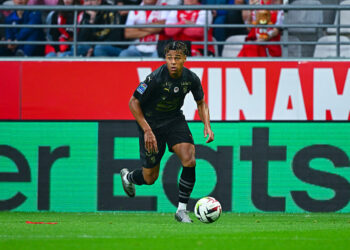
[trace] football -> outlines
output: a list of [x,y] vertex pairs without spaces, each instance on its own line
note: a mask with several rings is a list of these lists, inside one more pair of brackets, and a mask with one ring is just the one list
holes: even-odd
[[208,223],[212,223],[219,219],[220,215],[221,215],[222,209],[220,202],[215,199],[216,198],[210,197],[204,197],[197,201],[195,205],[194,211],[195,215],[201,222]]

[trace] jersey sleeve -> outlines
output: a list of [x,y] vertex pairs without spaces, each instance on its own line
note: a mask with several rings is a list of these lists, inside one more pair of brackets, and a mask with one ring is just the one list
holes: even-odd
[[191,91],[196,102],[202,100],[204,97],[204,92],[202,87],[201,82],[197,75],[196,76],[193,72],[193,78]]
[[[205,25],[206,23],[206,12],[205,10],[201,10],[199,13],[197,20],[196,19],[196,24],[199,25]],[[212,24],[213,18],[211,11],[208,11],[208,24]]]
[[172,12],[171,10],[167,16],[166,20],[166,24],[176,24],[178,21],[177,16],[177,12],[176,10],[172,10]]
[[128,14],[127,19],[125,25],[134,25],[135,23],[135,11],[130,11]]
[[166,20],[168,16],[170,13],[170,11],[161,11],[160,20]]
[[282,11],[278,11],[277,14],[277,19],[275,24],[278,25],[282,25],[284,20],[284,12]]
[[[176,24],[180,24],[177,17],[177,12],[176,10],[174,11],[170,11],[169,15],[168,15],[166,20],[166,24],[170,24],[172,25]],[[167,27],[165,29],[165,33],[166,35],[171,37],[176,35],[181,31],[184,29],[181,27],[176,28],[172,27],[171,28]]]
[[144,81],[140,82],[138,86],[134,92],[133,96],[140,101],[141,104],[147,102],[150,98],[151,95],[152,97],[152,92],[153,92],[156,86],[156,81],[153,73],[149,74]]

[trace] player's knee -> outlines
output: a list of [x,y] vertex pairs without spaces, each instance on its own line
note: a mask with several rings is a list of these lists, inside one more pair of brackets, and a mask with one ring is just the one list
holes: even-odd
[[196,166],[196,161],[194,156],[189,156],[191,157],[186,157],[186,158],[182,160],[182,165],[186,167],[192,167]]

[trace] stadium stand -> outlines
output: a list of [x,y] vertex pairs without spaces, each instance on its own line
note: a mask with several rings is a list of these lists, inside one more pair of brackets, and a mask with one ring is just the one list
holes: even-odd
[[[340,24],[343,25],[350,25],[350,11],[348,11],[342,10],[335,15],[334,24],[338,24],[337,23],[338,14],[340,13]],[[340,33],[343,34],[350,34],[350,28],[340,28]],[[327,31],[328,34],[335,34],[337,31],[337,29],[335,28],[328,28]],[[340,3],[340,5],[350,5],[350,0],[345,0]]]
[[[241,50],[243,45],[241,44],[225,44],[222,53],[222,57],[237,57],[237,56]],[[237,42],[241,42],[243,43],[245,41],[246,35],[233,35],[235,36],[231,36],[228,38],[226,40],[227,43],[232,42],[230,43]]]
[[[321,45],[323,44],[317,44],[315,48],[314,55],[315,58],[319,57],[323,58],[330,57],[337,57],[337,48],[335,44],[327,44]],[[340,57],[350,57],[350,45],[340,45]],[[329,35],[321,37],[318,41],[318,42],[322,43],[327,42],[336,42],[337,37],[335,36],[337,35]],[[345,36],[340,36],[340,42],[350,42],[349,38]]]
[[[214,56],[217,57],[221,56],[219,54],[219,48],[217,47],[220,47],[216,44],[217,45],[214,45],[215,52]],[[218,41],[214,38],[216,37],[213,37],[213,42],[214,42]]]
[[[323,23],[326,24],[333,24],[335,19],[336,11],[331,9],[326,9],[328,10],[323,10]],[[320,0],[321,4],[324,5],[335,5],[339,4],[340,0]]]
[[[338,40],[330,35],[336,35],[337,28],[333,27],[326,28],[324,24],[332,26],[337,26],[337,18],[339,15],[340,25],[350,25],[350,0],[288,0],[283,0],[284,4],[294,5],[298,8],[290,10],[285,10],[285,17],[284,24],[291,25],[299,25],[299,27],[289,27],[281,28],[282,32],[282,37],[281,41],[291,43],[295,42],[299,44],[282,45],[283,49],[282,57],[287,58],[300,58],[321,57],[325,57],[329,56],[333,57],[335,52],[329,52],[333,49],[336,52],[336,44]],[[225,42],[242,43],[242,44],[228,44],[222,45],[223,48],[222,57],[236,57],[240,50],[241,50],[245,35],[232,34],[227,37]],[[312,6],[327,5],[337,5],[344,6],[344,10],[323,8],[322,10],[312,10]],[[42,12],[43,23],[47,24],[51,24],[50,20],[51,18],[50,11],[53,9],[43,9]],[[340,34],[350,38],[350,27],[340,27]],[[52,41],[49,31],[54,28],[47,28],[43,28],[46,34],[46,41]],[[315,49],[317,41],[326,41],[329,43],[333,41],[333,45],[319,44],[317,53]],[[348,55],[347,50],[347,46],[341,45],[342,57]],[[218,55],[218,44],[212,44],[215,48],[215,57],[221,57],[220,52]],[[8,15],[12,10],[4,8],[0,12]],[[13,4],[12,0],[2,1],[4,6]],[[302,6],[311,6],[310,10],[302,10]],[[342,42],[347,42],[344,37],[340,37]],[[228,30],[235,30],[235,28],[225,27]],[[3,47],[6,47],[6,41],[3,41]],[[315,27],[304,27],[308,25],[314,25]],[[82,40],[77,39],[78,46]],[[323,24],[323,27],[317,27],[318,24]],[[308,44],[301,44],[304,42],[312,42]],[[324,36],[329,36],[329,38],[324,38]],[[127,0],[117,0],[120,1],[129,1]],[[213,40],[214,43],[219,40]],[[126,43],[121,45],[127,46]],[[44,0],[36,0],[44,2]],[[161,0],[163,2],[169,0]],[[245,27],[241,29],[247,30]]]
[[[289,57],[298,58],[302,56],[302,54],[301,45],[293,44],[289,45],[288,46],[288,55],[286,55],[283,53],[284,51],[282,50],[282,57]],[[288,38],[288,42],[300,42],[300,40],[297,36],[289,35]]]
[[[323,24],[323,14],[322,10],[292,10],[288,12],[285,18],[285,24],[306,25],[312,25]],[[298,37],[300,41],[316,41],[323,35],[321,28],[305,27],[295,27],[293,28],[288,28],[288,33]],[[312,57],[314,50],[314,45],[302,45],[302,57]],[[316,0],[297,0],[290,3],[293,5],[321,5],[320,1]]]
[[[46,17],[45,20],[45,24],[49,25],[52,24],[52,18],[55,12],[56,11],[50,11]],[[47,40],[49,41],[53,41],[53,39],[50,33],[50,28],[46,28],[48,29],[45,29],[45,35]]]

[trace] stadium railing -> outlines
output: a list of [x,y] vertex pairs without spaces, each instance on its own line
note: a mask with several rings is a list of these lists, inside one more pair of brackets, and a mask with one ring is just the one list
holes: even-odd
[[[196,25],[136,25],[128,26],[123,24],[115,25],[83,25],[77,23],[77,16],[79,12],[86,10],[110,10],[108,11],[132,10],[205,10],[208,17],[208,12],[214,10],[257,10],[261,9],[268,10],[283,10],[285,21],[289,11],[294,10],[304,10],[313,11],[317,10],[326,11],[333,10],[337,13],[335,16],[336,20],[334,24],[294,24],[268,25],[236,24],[209,24],[207,19],[206,25],[203,25],[204,31],[204,41],[200,42],[193,42],[193,44],[204,44],[204,57],[208,56],[207,45],[234,45],[254,43],[255,44],[278,44],[282,46],[282,58],[288,58],[288,46],[293,45],[336,45],[336,55],[334,59],[341,58],[340,45],[350,45],[349,41],[341,41],[341,28],[350,28],[350,25],[343,25],[340,21],[340,12],[345,10],[350,11],[350,5],[319,5],[315,6],[305,5],[287,5],[190,5],[165,5],[160,6],[154,5],[150,6],[142,5],[144,6],[126,5],[122,6],[118,5],[114,5],[86,6],[82,5],[76,6],[63,6],[59,5],[55,6],[37,5],[0,5],[0,10],[6,11],[21,10],[34,10],[47,12],[52,11],[57,11],[62,10],[74,12],[74,24],[68,25],[52,25],[44,23],[40,25],[16,25],[16,27],[22,27],[41,28],[45,29],[52,28],[73,28],[73,32],[74,36],[73,41],[69,42],[47,41],[0,41],[0,45],[15,44],[15,45],[28,44],[44,45],[49,44],[53,45],[64,44],[68,44],[73,46],[73,57],[77,57],[77,45],[82,44],[95,45],[99,44],[118,45],[140,44],[136,42],[125,41],[105,42],[77,41],[77,28],[127,28],[158,27],[199,27]],[[208,28],[241,28],[243,27],[247,28],[258,27],[275,27],[281,29],[283,33],[281,41],[277,42],[268,41],[266,42],[234,42],[218,41],[208,42]],[[317,28],[321,29],[336,28],[335,32],[336,40],[324,42],[314,41],[292,41],[288,40],[288,28]],[[0,24],[0,28],[12,28],[13,24]],[[155,42],[144,42],[141,44],[155,44]]]

